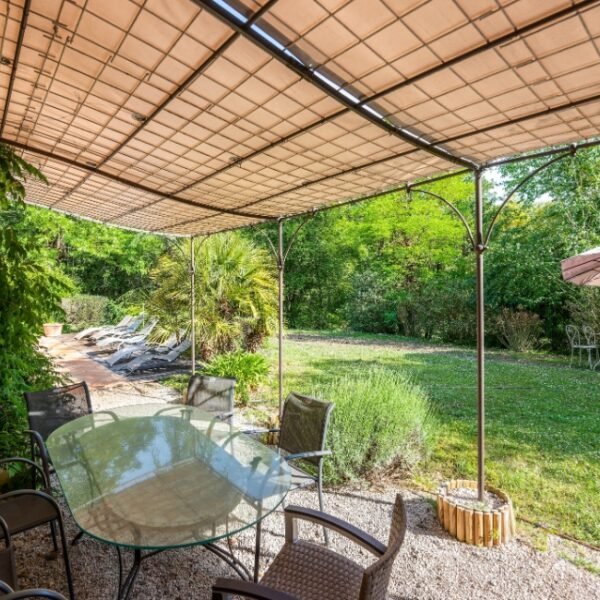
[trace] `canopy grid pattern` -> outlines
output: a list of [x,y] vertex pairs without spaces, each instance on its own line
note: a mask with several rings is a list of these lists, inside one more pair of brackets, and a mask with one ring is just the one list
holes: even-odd
[[122,227],[174,235],[196,235],[236,228],[373,196],[423,178],[460,169],[474,169],[506,156],[596,138],[600,123],[600,0],[405,0],[170,0],[2,0],[0,62],[0,140],[17,148],[47,176],[50,185],[27,183],[28,202]]

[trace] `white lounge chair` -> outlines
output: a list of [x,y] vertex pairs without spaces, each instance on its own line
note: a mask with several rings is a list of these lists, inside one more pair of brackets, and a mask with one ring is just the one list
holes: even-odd
[[130,335],[134,333],[142,323],[143,319],[142,315],[133,318],[126,326],[118,328],[116,327],[110,327],[92,334],[88,336],[88,340],[92,341],[93,343],[97,343],[98,341],[107,337],[118,335]]
[[81,331],[74,336],[74,339],[80,340],[89,336],[95,333],[100,332],[104,330],[111,330],[115,329],[120,330],[125,328],[131,321],[134,317],[130,315],[126,315],[121,321],[114,326],[99,326],[89,327]]
[[105,347],[113,345],[116,345],[118,348],[125,344],[138,344],[145,341],[148,337],[158,322],[158,319],[151,319],[146,326],[139,331],[132,334],[128,334],[116,335],[105,337],[97,341],[96,345],[99,347]]

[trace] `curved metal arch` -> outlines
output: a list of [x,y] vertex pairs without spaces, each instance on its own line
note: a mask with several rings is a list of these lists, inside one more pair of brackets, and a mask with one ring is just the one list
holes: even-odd
[[514,187],[504,199],[495,213],[488,227],[487,233],[485,234],[484,243],[487,247],[497,220],[504,209],[513,196],[529,181],[536,175],[554,163],[559,161],[567,157],[574,156],[577,150],[577,149],[574,145],[571,150],[554,157],[542,165],[533,170]]
[[438,194],[429,191],[416,188],[408,187],[407,190],[408,194],[412,194],[414,192],[418,192],[432,197],[438,200],[450,208],[461,221],[464,226],[472,246],[474,250],[477,246],[472,230],[464,216],[456,206]]

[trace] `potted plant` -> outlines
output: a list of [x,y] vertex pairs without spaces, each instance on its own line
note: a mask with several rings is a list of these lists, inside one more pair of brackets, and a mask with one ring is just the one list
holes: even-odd
[[452,480],[440,486],[437,498],[437,508],[439,521],[447,532],[458,540],[474,545],[487,547],[498,546],[511,540],[515,534],[515,523],[513,507],[510,498],[503,492],[490,486],[486,487],[483,500],[478,499],[478,491],[477,482],[469,480]]
[[44,336],[49,337],[56,337],[62,335],[63,323],[59,319],[64,318],[64,313],[62,310],[53,312],[50,316],[52,320],[49,321],[43,324],[43,328]]

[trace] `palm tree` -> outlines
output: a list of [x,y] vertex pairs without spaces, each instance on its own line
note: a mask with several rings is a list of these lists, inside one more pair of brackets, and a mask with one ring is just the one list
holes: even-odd
[[[241,348],[252,351],[256,350],[272,329],[276,316],[276,280],[272,260],[269,254],[236,231],[212,236],[196,242],[195,247],[196,282],[195,305],[197,349],[201,359],[206,360],[213,355]],[[190,240],[183,240],[172,247],[161,257],[151,275],[156,285],[148,300],[148,311],[158,318],[165,334],[189,329],[190,274],[189,270]]]

